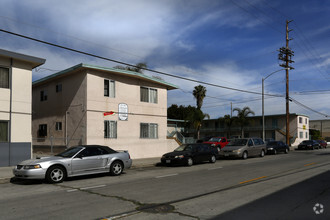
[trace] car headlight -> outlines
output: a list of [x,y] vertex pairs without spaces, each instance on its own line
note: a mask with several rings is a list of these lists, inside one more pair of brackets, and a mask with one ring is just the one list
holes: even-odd
[[233,150],[234,153],[238,153],[242,150],[240,149],[236,150]]
[[270,147],[272,148],[268,148],[267,150],[273,150],[275,148]]
[[177,155],[179,156],[175,156],[175,158],[184,158],[184,155]]
[[25,165],[24,164],[23,169],[37,169],[41,168],[41,165],[39,164],[35,164],[37,165]]

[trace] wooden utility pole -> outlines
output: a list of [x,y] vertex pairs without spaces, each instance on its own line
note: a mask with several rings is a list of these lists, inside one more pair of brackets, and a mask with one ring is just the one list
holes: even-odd
[[289,145],[290,145],[290,123],[289,103],[290,99],[289,94],[289,69],[295,69],[289,65],[295,61],[293,61],[291,59],[294,54],[294,53],[289,47],[289,41],[293,39],[290,39],[289,36],[289,32],[291,31],[288,26],[291,21],[286,20],[286,47],[284,47],[280,48],[280,50],[279,59],[285,62],[286,63],[280,64],[280,66],[285,68],[286,70],[286,144]]

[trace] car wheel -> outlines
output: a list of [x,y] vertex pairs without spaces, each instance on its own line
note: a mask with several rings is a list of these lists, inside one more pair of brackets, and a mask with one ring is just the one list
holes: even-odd
[[277,153],[276,149],[274,149],[273,152],[274,155],[278,154]]
[[49,168],[46,173],[46,180],[50,183],[59,183],[63,182],[66,176],[66,173],[64,168],[60,166],[53,166]]
[[248,154],[245,150],[242,155],[242,159],[247,159],[248,158]]
[[209,161],[211,163],[215,163],[216,161],[216,157],[213,155],[212,155]]
[[264,150],[261,150],[260,157],[264,157],[265,153]]
[[116,176],[120,175],[123,171],[123,163],[120,161],[115,161],[111,164],[110,169],[110,173],[111,175]]
[[286,147],[285,150],[285,154],[288,154],[289,151]]
[[187,161],[187,166],[192,166],[193,165],[193,161],[192,158],[188,158]]

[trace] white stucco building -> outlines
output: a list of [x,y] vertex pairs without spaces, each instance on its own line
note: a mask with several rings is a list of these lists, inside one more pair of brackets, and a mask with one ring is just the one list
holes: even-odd
[[32,140],[31,131],[32,97],[32,69],[42,65],[45,61],[44,59],[22,54],[0,49],[0,166],[12,166],[23,160],[31,158],[31,144]]
[[167,133],[167,91],[178,88],[176,86],[159,79],[135,72],[111,68],[102,67],[85,64],[80,64],[34,82],[33,87],[33,146],[72,146],[80,144],[96,144],[105,145],[117,150],[129,150],[132,158],[157,157],[177,146],[172,146],[170,142],[166,137]]

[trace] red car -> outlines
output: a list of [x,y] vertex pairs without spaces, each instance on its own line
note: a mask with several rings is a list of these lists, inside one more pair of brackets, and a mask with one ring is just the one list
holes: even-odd
[[212,144],[210,145],[213,147],[219,148],[218,149],[218,150],[222,149],[224,147],[229,143],[227,139],[228,138],[222,137],[212,137],[212,138],[205,142],[202,143]]
[[323,140],[317,140],[318,144],[319,143],[321,148],[327,148],[327,142],[326,142]]

